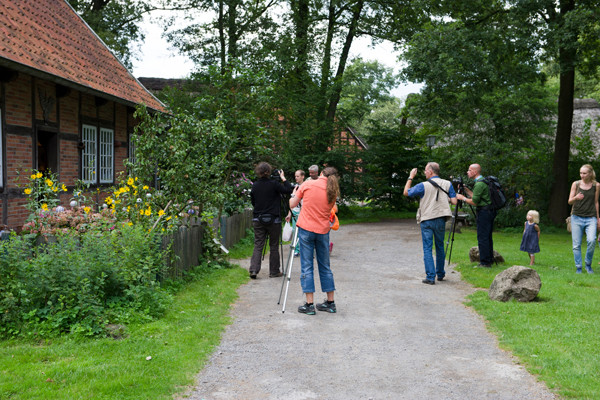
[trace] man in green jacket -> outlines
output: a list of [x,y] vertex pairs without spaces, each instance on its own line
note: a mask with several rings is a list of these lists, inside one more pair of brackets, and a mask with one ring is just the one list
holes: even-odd
[[494,220],[496,216],[496,212],[491,203],[488,186],[483,180],[481,173],[481,168],[479,164],[471,164],[467,172],[468,177],[475,180],[475,184],[472,191],[465,187],[465,191],[469,198],[461,194],[457,194],[457,199],[476,207],[477,215],[476,221],[477,225],[477,236],[480,259],[479,267],[490,267],[494,260],[493,255],[493,246],[492,233]]

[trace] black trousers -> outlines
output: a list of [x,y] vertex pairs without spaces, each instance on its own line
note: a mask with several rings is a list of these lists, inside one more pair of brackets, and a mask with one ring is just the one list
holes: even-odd
[[496,211],[491,209],[482,208],[477,210],[477,237],[481,264],[490,265],[494,262],[493,253],[493,242],[492,237],[493,225],[496,215]]
[[257,221],[253,221],[254,235],[255,235],[254,244],[254,248],[251,260],[249,271],[252,274],[258,274],[261,268],[262,251],[268,236],[269,239],[269,244],[270,248],[269,257],[269,267],[270,275],[280,273],[279,241],[281,232],[281,222],[268,225],[264,225]]

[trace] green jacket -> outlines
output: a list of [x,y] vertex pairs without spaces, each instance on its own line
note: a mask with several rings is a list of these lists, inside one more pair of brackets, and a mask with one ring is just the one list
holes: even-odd
[[477,207],[481,207],[486,206],[491,204],[491,200],[490,198],[488,185],[482,180],[485,179],[481,176],[476,179],[475,184],[473,188],[473,194],[472,198],[473,202],[477,204]]

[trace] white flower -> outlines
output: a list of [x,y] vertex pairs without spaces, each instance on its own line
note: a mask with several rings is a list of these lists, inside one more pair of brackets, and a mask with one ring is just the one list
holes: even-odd
[[152,197],[151,193],[147,193],[146,196],[147,198],[151,198]]
[[142,199],[141,198],[137,198],[136,202],[138,203],[142,203]]
[[70,206],[74,208],[74,207],[78,206],[78,202],[75,200],[73,200],[70,202]]
[[56,207],[56,212],[60,213],[65,211],[65,208],[64,207],[59,205],[59,206]]

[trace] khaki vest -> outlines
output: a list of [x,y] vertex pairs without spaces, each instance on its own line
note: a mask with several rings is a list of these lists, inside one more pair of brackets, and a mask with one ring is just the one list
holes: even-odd
[[[451,217],[452,215],[449,203],[448,195],[441,190],[433,186],[429,181],[423,182],[425,195],[420,200],[420,204],[417,213],[417,223],[441,217]],[[448,192],[451,184],[449,181],[435,177],[435,182],[442,188]]]

